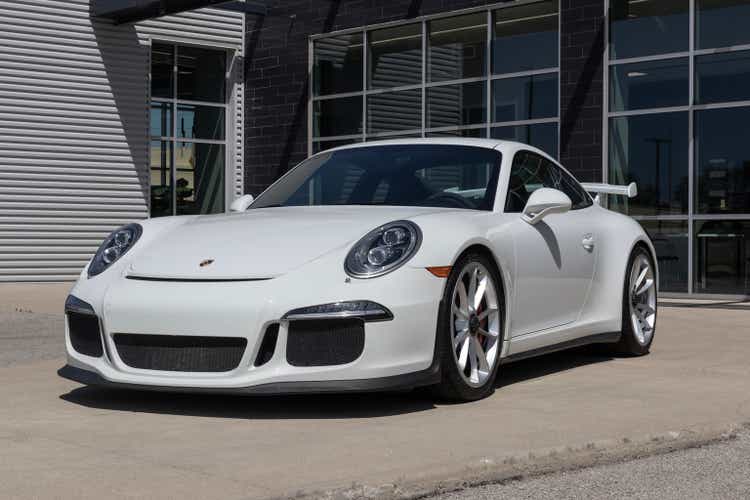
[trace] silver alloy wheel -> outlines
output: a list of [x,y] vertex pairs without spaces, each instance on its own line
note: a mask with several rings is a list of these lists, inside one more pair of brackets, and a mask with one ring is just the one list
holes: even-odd
[[470,262],[462,270],[452,292],[451,325],[451,336],[453,357],[459,372],[466,383],[472,387],[482,387],[490,377],[499,357],[501,314],[496,285],[489,271],[479,262]]
[[629,295],[630,315],[633,331],[638,342],[643,346],[649,343],[653,335],[656,316],[656,287],[654,273],[651,263],[645,254],[639,253],[634,260],[630,273],[629,282]]

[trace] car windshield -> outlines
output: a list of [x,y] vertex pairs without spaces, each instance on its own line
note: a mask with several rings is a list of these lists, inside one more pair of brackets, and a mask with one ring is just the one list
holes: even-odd
[[492,211],[502,155],[495,149],[471,146],[421,144],[417,145],[388,145],[359,147],[322,153],[304,161],[258,197],[251,208],[314,205],[374,205],[442,207]]

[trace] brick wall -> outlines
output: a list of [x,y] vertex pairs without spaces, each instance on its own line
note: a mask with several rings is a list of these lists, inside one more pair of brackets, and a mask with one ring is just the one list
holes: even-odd
[[604,0],[560,0],[561,28],[561,59],[560,63],[561,105],[560,161],[583,181],[600,181],[602,177],[603,79],[604,25]]
[[[280,175],[307,156],[308,47],[309,35],[389,21],[407,19],[427,14],[498,3],[499,1],[461,0],[270,0],[267,16],[247,15],[245,77],[246,88],[245,155],[245,191],[257,194]],[[601,55],[589,58],[590,47],[597,47],[598,31],[596,9],[599,4],[598,18],[601,25],[602,0],[562,0],[562,82],[563,126],[561,140],[562,156],[574,171],[593,175],[596,163],[601,171]],[[593,76],[591,83],[585,80]]]

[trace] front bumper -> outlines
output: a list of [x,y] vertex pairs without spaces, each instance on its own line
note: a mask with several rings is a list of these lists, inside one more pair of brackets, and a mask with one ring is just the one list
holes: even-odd
[[[73,348],[66,321],[67,365],[58,372],[61,376],[86,384],[169,391],[261,394],[347,392],[406,389],[439,382],[439,371],[435,355],[436,322],[444,281],[421,269],[405,267],[389,275],[369,280],[347,280],[344,272],[326,272],[327,266],[319,264],[305,270],[304,281],[301,271],[264,281],[242,282],[179,282],[132,280],[118,275],[102,287],[102,281],[82,279],[70,292],[92,306],[100,321],[104,352],[100,357],[85,356]],[[385,305],[393,314],[392,320],[365,324],[364,348],[359,358],[345,364],[318,366],[294,366],[286,360],[289,321],[282,319],[286,313],[301,307],[346,300],[370,300]],[[226,372],[191,372],[137,369],[124,363],[118,353],[114,334],[129,334],[234,337],[247,338],[247,346],[238,367]],[[275,349],[270,359],[260,367],[254,365],[266,328],[275,322],[280,326]]]

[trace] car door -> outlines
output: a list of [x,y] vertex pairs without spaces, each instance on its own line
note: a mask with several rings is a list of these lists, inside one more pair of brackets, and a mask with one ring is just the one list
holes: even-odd
[[[594,231],[590,226],[592,200],[575,179],[553,162],[533,152],[518,151],[512,163],[506,198],[505,212],[519,215],[512,232],[515,252],[515,282],[513,314],[511,318],[511,331],[513,336],[519,336],[571,323],[577,319],[586,299],[593,275],[596,258],[596,248]],[[563,191],[571,198],[572,206],[570,211],[562,214],[551,214],[533,226],[521,219],[521,213],[531,193],[541,187],[553,188]]]

